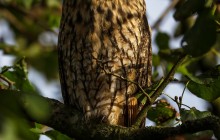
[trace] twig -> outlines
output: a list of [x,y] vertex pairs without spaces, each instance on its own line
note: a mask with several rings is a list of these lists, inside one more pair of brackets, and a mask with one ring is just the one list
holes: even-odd
[[173,0],[171,4],[166,8],[168,9],[165,9],[165,10],[162,14],[154,24],[152,27],[152,29],[157,29],[166,15],[171,11],[169,10],[172,10],[176,5],[179,1],[180,0]]
[[131,83],[136,85],[147,98],[149,102],[151,102],[151,98],[150,97],[140,85],[139,83],[138,85],[138,83],[128,79],[120,75],[115,74],[111,72],[105,71],[107,70],[103,67],[102,67],[104,71],[107,75],[111,75],[116,77],[120,79]]
[[[167,94],[163,94],[165,95],[177,104],[179,111],[180,111],[179,105],[180,103],[178,102],[170,96]],[[181,106],[184,106],[188,108],[192,108],[191,107],[185,104],[183,104],[181,103]]]
[[187,86],[189,82],[188,81],[184,87],[181,97],[181,99],[179,98],[180,105],[179,106],[179,111],[180,111],[182,104],[183,97]]
[[[219,52],[214,48],[212,48],[211,51],[212,52],[218,57],[220,58],[220,52]],[[220,31],[220,30],[219,29],[219,31]]]
[[161,84],[156,90],[152,96],[152,101],[155,101],[161,94],[161,93],[164,89],[170,82],[171,80],[172,82],[175,73],[177,69],[182,63],[185,59],[187,55],[185,54],[181,56],[180,57],[176,63],[174,64],[172,68],[168,74],[165,78],[163,82]]
[[141,123],[141,122],[146,115],[152,104],[152,103],[153,102],[159,97],[164,89],[170,82],[171,81],[173,80],[173,77],[177,69],[182,63],[185,59],[187,55],[185,54],[181,56],[180,56],[179,60],[175,63],[170,71],[158,88],[154,91],[151,97],[151,101],[152,101],[151,103],[146,102],[146,103],[142,109],[139,113],[137,117],[133,126],[134,127],[138,127]]
[[8,89],[12,88],[11,87],[14,83],[14,82],[10,80],[6,77],[1,74],[0,75],[0,79],[4,81],[8,84]]

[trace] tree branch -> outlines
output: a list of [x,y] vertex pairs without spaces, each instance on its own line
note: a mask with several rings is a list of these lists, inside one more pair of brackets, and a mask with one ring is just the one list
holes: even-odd
[[[126,140],[140,140],[149,138],[154,139],[162,139],[173,136],[183,134],[189,134],[201,131],[208,130],[213,130],[216,137],[220,139],[220,118],[215,116],[211,116],[196,120],[186,122],[176,127],[157,127],[135,128],[132,127],[128,128],[120,126],[114,126],[106,124],[98,123],[94,120],[88,121],[87,122],[82,119],[83,118],[82,113],[56,100],[42,97],[37,95],[25,94],[13,94],[5,93],[1,91],[0,98],[4,98],[6,96],[10,96],[11,99],[18,99],[18,103],[27,116],[29,118],[33,121],[49,126],[71,137],[78,139],[88,139],[111,140],[117,139]],[[29,111],[31,108],[29,103],[31,98],[38,99],[42,100],[40,102],[45,102],[49,105],[50,109],[47,113],[49,112],[49,116],[43,119],[32,115]],[[39,106],[39,102],[36,102],[36,106]]]
[[[14,106],[19,106],[29,120],[43,124],[51,127],[73,138],[84,140],[90,139],[109,140],[113,140],[117,139],[124,140],[141,140],[150,138],[151,140],[155,140],[167,138],[173,136],[185,134],[190,134],[201,131],[208,130],[212,130],[217,138],[220,139],[220,118],[215,116],[210,116],[200,119],[189,121],[184,122],[183,124],[176,127],[154,127],[138,128],[130,127],[128,128],[120,126],[116,126],[100,123],[95,120],[86,121],[82,119],[83,117],[82,113],[56,100],[42,97],[42,96],[30,94],[21,94],[21,92],[16,91],[7,92],[10,90],[0,90],[0,99],[3,100],[6,98],[12,101]],[[47,103],[49,110],[47,110],[47,116],[42,118],[38,116],[39,114],[34,115],[29,111],[33,109],[32,99],[37,100],[34,105],[38,107],[40,103],[41,104]],[[4,108],[8,108],[5,105]],[[8,101],[11,106],[12,104]]]
[[158,139],[166,138],[171,136],[189,133],[193,133],[206,130],[213,130],[216,136],[216,137],[220,138],[219,134],[220,130],[220,119],[214,116],[210,116],[205,118],[192,121],[188,121],[179,126],[175,127],[149,127],[142,129],[127,128],[118,126],[113,126],[105,124],[96,124],[94,120],[94,122],[84,122],[82,119],[82,114],[77,111],[72,109],[57,101],[56,100],[46,99],[50,104],[52,108],[52,113],[50,119],[44,122],[39,122],[47,125],[52,127],[57,130],[77,139],[101,139],[99,140],[114,139],[130,140],[134,139],[136,140],[149,138]]

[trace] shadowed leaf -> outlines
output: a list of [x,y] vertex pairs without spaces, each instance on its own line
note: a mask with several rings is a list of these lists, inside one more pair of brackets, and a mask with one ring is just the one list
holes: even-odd
[[220,97],[220,87],[219,89],[220,81],[220,66],[218,65],[213,69],[204,74],[196,78],[199,80],[194,81],[190,81],[187,86],[187,87],[190,91],[191,92],[197,96],[208,101],[212,101]]
[[183,46],[184,44],[184,49],[186,53],[194,57],[197,57],[202,55],[208,52],[214,44],[215,44],[217,35],[216,30],[216,24],[214,20],[211,16],[210,14],[210,10],[207,10],[200,14],[196,21],[195,25],[186,33],[182,41]]

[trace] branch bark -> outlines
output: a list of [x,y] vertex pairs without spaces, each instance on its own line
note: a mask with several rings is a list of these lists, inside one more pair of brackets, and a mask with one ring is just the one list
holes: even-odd
[[[84,121],[82,113],[56,100],[47,98],[37,95],[30,94],[26,94],[16,91],[0,90],[0,97],[1,101],[5,99],[11,99],[11,103],[7,101],[10,106],[13,105],[16,107],[20,107],[20,110],[26,114],[21,116],[25,118],[51,127],[73,138],[84,140],[90,139],[109,140],[131,140],[135,139],[136,140],[149,139],[154,140],[163,139],[174,136],[186,134],[192,134],[200,131],[211,130],[215,133],[216,138],[220,139],[220,118],[215,116],[210,116],[200,119],[189,121],[187,121],[180,125],[176,127],[147,127],[143,128],[129,127],[128,128],[120,126],[115,126],[102,123],[95,120]],[[33,115],[30,110],[32,110],[34,105],[38,108],[40,104],[48,105],[50,109],[45,113],[50,114],[45,117],[39,117],[38,114]],[[36,104],[30,104],[34,102],[32,99],[37,100]],[[5,109],[8,106],[4,106]]]
[[[178,135],[186,134],[190,134],[201,131],[208,130],[212,130],[217,138],[220,139],[220,118],[215,116],[209,116],[204,118],[186,122],[176,127],[156,127],[136,128],[132,127],[128,128],[125,127],[108,125],[109,124],[98,123],[94,120],[89,122],[85,122],[82,118],[83,118],[82,114],[78,111],[68,106],[66,106],[62,103],[56,100],[42,97],[37,95],[23,94],[5,94],[1,92],[0,97],[1,98],[4,96],[10,96],[13,100],[16,99],[18,104],[25,113],[27,117],[34,121],[51,127],[73,138],[85,140],[89,139],[110,140],[118,139],[125,140],[140,140],[148,138],[157,140],[158,139],[162,139],[173,136]],[[49,105],[50,109],[48,113],[51,114],[50,115],[42,119],[29,113],[29,110],[32,109],[28,103],[30,98],[39,99],[43,102],[45,102]],[[37,107],[40,104],[36,104]]]

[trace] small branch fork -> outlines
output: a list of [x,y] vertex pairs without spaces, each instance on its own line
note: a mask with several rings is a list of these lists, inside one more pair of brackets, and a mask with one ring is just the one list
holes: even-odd
[[111,75],[116,77],[120,79],[131,83],[137,86],[141,91],[147,98],[147,102],[145,104],[142,109],[137,116],[135,122],[132,127],[137,128],[135,127],[139,127],[142,121],[146,116],[146,115],[152,104],[161,94],[162,92],[169,83],[174,80],[174,75],[177,69],[182,63],[185,59],[187,55],[186,54],[182,54],[177,61],[173,66],[169,73],[168,74],[162,82],[156,89],[157,90],[151,91],[153,92],[150,97],[149,95],[141,86],[141,85],[120,75],[114,73],[106,70],[104,66],[100,65],[100,66],[107,75]]
[[181,55],[177,62],[175,63],[170,71],[163,81],[159,86],[153,93],[151,97],[151,102],[146,102],[146,103],[142,109],[139,113],[133,126],[134,127],[138,127],[141,123],[141,122],[145,117],[153,102],[160,96],[162,92],[169,83],[173,80],[174,76],[175,73],[177,69],[182,63],[185,59],[187,55],[186,54],[182,54],[184,55]]

